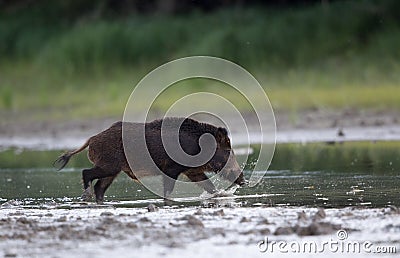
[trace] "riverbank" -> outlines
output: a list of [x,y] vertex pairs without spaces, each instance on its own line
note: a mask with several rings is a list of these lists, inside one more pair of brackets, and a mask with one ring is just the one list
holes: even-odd
[[[392,110],[381,111],[373,110],[365,110],[361,111],[353,109],[324,111],[318,110],[305,110],[297,112],[295,116],[288,112],[275,112],[277,129],[276,138],[277,143],[337,142],[344,141],[381,141],[400,140],[400,112]],[[17,148],[47,150],[69,149],[78,147],[89,137],[109,127],[112,123],[122,118],[116,117],[110,118],[77,120],[58,122],[44,120],[35,122],[18,119],[1,121],[0,126],[0,149]],[[243,132],[235,131],[234,124],[231,130],[233,145],[243,144],[247,137]],[[249,117],[250,142],[259,142],[259,134],[253,133],[252,129],[257,128],[256,117]]]

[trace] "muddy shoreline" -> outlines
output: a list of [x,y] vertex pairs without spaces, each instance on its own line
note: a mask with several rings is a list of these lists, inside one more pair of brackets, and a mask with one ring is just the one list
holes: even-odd
[[[127,208],[97,207],[73,209],[58,209],[56,203],[46,209],[23,209],[3,205],[0,209],[0,252],[4,257],[107,257],[111,255],[118,257],[202,257],[206,255],[210,257],[262,257],[266,255],[288,255],[277,250],[261,252],[258,244],[267,237],[271,241],[303,242],[313,241],[320,245],[323,241],[338,240],[338,230],[345,231],[347,238],[342,241],[371,241],[373,248],[380,246],[390,246],[399,252],[400,244],[399,234],[400,218],[399,210],[394,207],[379,209],[355,208],[323,209],[300,207],[256,207],[252,208],[230,207],[201,208],[197,207],[162,207],[151,213],[145,208]],[[329,258],[339,254],[350,257],[355,253],[324,250],[318,253],[306,252],[296,254],[300,257],[322,254]],[[361,250],[358,257],[362,257],[372,255]]]
[[[400,140],[400,112],[391,110],[381,111],[374,110],[362,111],[351,109],[347,109],[339,111],[306,110],[294,114],[287,112],[275,112],[277,133],[276,134],[277,143],[310,142],[364,141],[393,140]],[[103,118],[66,121],[31,121],[11,118],[3,120],[0,124],[0,149],[14,148],[39,149],[65,149],[74,148],[81,145],[87,138],[109,127],[112,123],[121,119],[117,117]],[[233,144],[241,144],[244,140],[245,135],[241,132],[235,130],[233,125],[232,134]],[[248,123],[250,132],[257,126],[257,120],[252,116],[246,116]],[[258,135],[254,134],[250,140],[256,143]]]
[[[341,128],[354,127],[383,127],[400,126],[400,111],[396,110],[377,110],[373,109],[369,110],[348,109],[338,110],[325,110],[313,109],[293,112],[287,111],[275,111],[276,126],[278,131],[283,130],[306,129]],[[0,135],[3,137],[10,137],[23,135],[30,136],[48,136],[55,135],[59,136],[66,135],[87,136],[106,128],[112,123],[122,119],[122,113],[120,117],[109,117],[80,119],[48,120],[44,119],[40,120],[32,120],[28,114],[23,115],[19,114],[3,114],[4,118],[0,123]],[[257,120],[253,115],[247,114],[242,114],[247,118],[250,125],[256,124]]]

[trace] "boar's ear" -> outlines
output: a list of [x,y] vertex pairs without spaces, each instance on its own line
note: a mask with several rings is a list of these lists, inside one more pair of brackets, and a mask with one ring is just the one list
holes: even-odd
[[228,133],[226,129],[222,127],[219,127],[217,130],[216,137],[217,141],[219,141],[223,139],[228,136]]

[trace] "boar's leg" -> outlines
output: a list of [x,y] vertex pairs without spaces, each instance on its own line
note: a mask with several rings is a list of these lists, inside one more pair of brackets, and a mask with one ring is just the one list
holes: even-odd
[[191,181],[195,182],[206,191],[211,194],[213,194],[217,192],[217,191],[214,185],[210,180],[205,174],[203,171],[194,170],[190,169],[192,170],[189,170],[184,173]]
[[166,200],[170,196],[173,190],[175,183],[177,179],[177,175],[176,177],[172,177],[164,175],[163,176],[163,196]]
[[179,175],[184,171],[185,171],[185,168],[179,165],[173,165],[168,168],[162,171],[164,172],[163,179],[163,195],[164,199],[168,199],[168,198],[171,194],[175,185],[175,183]]
[[111,184],[118,174],[116,174],[116,175],[104,178],[98,179],[94,187],[94,190],[96,198],[96,202],[100,204],[103,203],[104,199],[104,196],[105,192]]
[[97,166],[94,167],[90,169],[84,169],[82,172],[83,183],[84,189],[84,193],[83,193],[81,198],[86,201],[90,199],[92,195],[91,190],[91,184],[94,179],[98,179],[113,176],[119,173],[119,171],[111,170],[105,170]]

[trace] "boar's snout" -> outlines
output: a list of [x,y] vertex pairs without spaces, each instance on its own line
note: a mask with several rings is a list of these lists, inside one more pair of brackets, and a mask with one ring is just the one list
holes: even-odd
[[224,169],[222,171],[222,177],[226,178],[227,180],[240,186],[242,186],[246,184],[242,170],[237,162],[236,158],[233,152],[234,151],[231,151],[226,165]]
[[229,181],[240,186],[243,186],[247,184],[247,182],[244,178],[243,173],[241,170],[226,170],[228,171],[223,171],[222,176],[228,180]]

